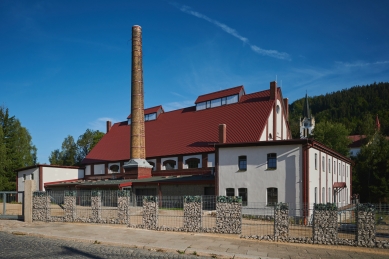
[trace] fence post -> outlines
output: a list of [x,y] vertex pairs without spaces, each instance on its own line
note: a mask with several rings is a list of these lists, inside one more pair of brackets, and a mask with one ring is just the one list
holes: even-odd
[[118,190],[117,193],[118,205],[117,203],[118,209],[118,224],[129,224],[129,200],[130,192],[129,192],[126,190]]
[[370,204],[357,204],[357,231],[356,236],[357,244],[358,246],[369,247],[374,247],[375,245],[375,238],[376,234],[375,223],[375,209],[374,205]]
[[216,232],[218,233],[241,234],[242,230],[242,198],[233,196],[218,196],[217,199],[216,209],[217,213],[216,218]]
[[275,240],[286,241],[288,240],[289,232],[289,213],[288,204],[286,203],[280,203],[276,205],[274,212],[274,236]]
[[92,217],[91,221],[95,223],[99,223],[101,220],[101,205],[102,207],[101,200],[101,191],[91,191],[91,201]]
[[65,221],[67,222],[71,222],[75,221],[76,217],[76,191],[65,191],[64,194],[65,215]]
[[202,200],[201,196],[185,196],[183,197],[184,203],[184,230],[188,232],[201,232],[202,228]]
[[156,196],[144,196],[143,199],[143,215],[142,219],[144,228],[154,230],[158,228],[158,208],[159,208],[158,204],[158,200]]
[[[24,198],[23,204],[24,214],[24,222],[31,223],[32,223],[33,217],[32,218],[33,210],[33,198],[32,198],[35,187],[34,180],[25,180],[24,185],[25,183]],[[4,203],[6,202],[4,201],[3,201]]]
[[338,235],[337,220],[337,208],[336,204],[332,203],[328,203],[326,204],[314,204],[313,223],[313,242],[317,244],[333,244],[331,245],[337,244]]

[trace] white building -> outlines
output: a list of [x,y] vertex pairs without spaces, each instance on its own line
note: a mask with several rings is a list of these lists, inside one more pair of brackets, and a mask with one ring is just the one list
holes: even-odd
[[218,195],[237,196],[242,196],[244,204],[256,207],[267,206],[275,203],[284,202],[296,205],[296,209],[306,206],[312,207],[313,203],[319,203],[336,202],[340,207],[350,203],[352,177],[351,170],[351,160],[343,156],[312,139],[269,141],[246,143],[229,143],[216,145],[217,162],[218,166],[217,170],[218,174],[217,182],[218,186]]
[[303,117],[302,121],[300,118],[300,138],[307,138],[311,135],[313,130],[315,126],[315,120],[310,111],[309,106],[308,97],[306,93],[303,110]]

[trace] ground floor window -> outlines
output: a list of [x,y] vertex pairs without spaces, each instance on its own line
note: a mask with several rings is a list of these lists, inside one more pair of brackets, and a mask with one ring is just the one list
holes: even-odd
[[278,189],[276,188],[267,188],[267,205],[270,206],[274,205],[278,203]]
[[247,188],[239,188],[238,191],[238,196],[242,197],[242,206],[247,206]]
[[226,196],[235,196],[235,192],[234,188],[226,188]]

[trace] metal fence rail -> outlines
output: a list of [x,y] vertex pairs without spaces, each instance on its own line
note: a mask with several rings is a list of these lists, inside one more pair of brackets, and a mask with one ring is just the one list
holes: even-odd
[[[75,205],[75,222],[98,222],[88,220],[99,214],[100,223],[118,223],[117,219],[123,211],[119,211],[120,201],[118,191],[108,190],[101,191],[79,190],[74,193]],[[275,236],[275,206],[263,203],[249,203],[241,208],[241,236],[253,236],[271,239]],[[184,209],[184,196],[159,196],[155,198],[158,209],[156,210],[157,228],[166,230],[183,229],[185,220]],[[306,240],[314,240],[314,218],[315,212],[313,203],[306,206],[302,204],[288,204],[288,238],[295,240],[299,238]],[[358,208],[356,204],[347,204],[335,209],[337,217],[336,233],[338,240],[351,240],[356,242]],[[217,227],[216,196],[201,196],[201,227],[203,231],[214,231]],[[374,204],[375,240],[389,241],[389,204]],[[128,205],[125,210],[128,220],[126,224],[140,228],[144,222],[144,196],[138,196],[128,193]],[[50,211],[51,221],[65,221],[67,213],[65,203],[66,191],[49,191],[45,193],[50,200],[50,206],[46,209]],[[97,213],[92,201],[96,197],[98,191],[99,207]],[[6,197],[7,207],[14,194]],[[0,193],[0,199],[4,199],[2,195]]]
[[[24,192],[10,191],[3,191],[5,192],[0,192],[0,219],[23,219],[24,217],[24,213],[23,198]],[[21,196],[21,201],[20,199],[18,196]]]

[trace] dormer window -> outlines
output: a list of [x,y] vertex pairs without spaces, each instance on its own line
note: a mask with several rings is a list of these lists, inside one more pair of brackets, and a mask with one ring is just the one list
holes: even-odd
[[212,93],[199,96],[195,102],[196,106],[196,111],[201,110],[218,107],[224,105],[226,105],[239,102],[241,96],[244,95],[244,90],[243,86],[240,86],[228,89],[227,89]]
[[200,110],[218,107],[224,105],[235,103],[239,102],[238,101],[238,95],[231,95],[233,96],[229,96],[215,99],[209,101],[201,102],[196,104],[196,110]]
[[157,114],[158,113],[153,113],[149,114],[145,114],[144,119],[146,121],[152,120],[156,120]]

